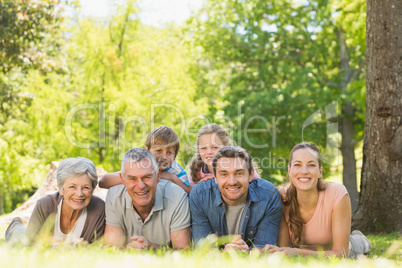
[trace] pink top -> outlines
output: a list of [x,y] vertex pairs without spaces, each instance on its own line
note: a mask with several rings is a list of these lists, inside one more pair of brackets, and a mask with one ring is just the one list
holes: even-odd
[[[331,250],[333,238],[332,233],[332,213],[334,209],[339,203],[344,196],[348,194],[348,193],[344,185],[336,183],[328,183],[326,188],[324,191],[320,191],[319,194],[317,206],[313,216],[303,227],[301,237],[301,244],[300,249],[317,250],[321,248],[324,250]],[[290,206],[284,206],[283,212],[289,228],[289,214]]]
[[[207,178],[210,179],[214,179],[214,175],[211,173],[204,173],[203,168],[203,167],[198,171],[198,175],[199,175],[201,179]],[[194,186],[195,184],[191,177],[191,172],[189,172],[188,175],[188,179],[191,186]],[[258,177],[258,175],[255,169],[254,170],[254,174],[252,180],[256,180]]]

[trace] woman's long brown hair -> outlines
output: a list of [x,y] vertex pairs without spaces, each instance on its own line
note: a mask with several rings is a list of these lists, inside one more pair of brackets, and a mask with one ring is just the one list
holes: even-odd
[[[283,204],[286,206],[290,206],[289,217],[290,239],[292,243],[293,247],[300,247],[301,242],[301,236],[303,225],[304,224],[300,214],[299,204],[297,198],[297,192],[296,188],[292,182],[291,177],[290,179],[288,174],[286,178],[290,181],[284,186],[284,191],[282,195]],[[291,166],[293,154],[296,150],[303,149],[312,150],[316,152],[318,156],[317,161],[318,159],[319,167],[320,169],[322,165],[321,154],[319,150],[315,144],[311,143],[300,143],[295,146],[292,150],[290,154],[289,161],[289,167]],[[326,189],[326,184],[320,177],[318,180],[317,187],[318,191],[322,191]]]

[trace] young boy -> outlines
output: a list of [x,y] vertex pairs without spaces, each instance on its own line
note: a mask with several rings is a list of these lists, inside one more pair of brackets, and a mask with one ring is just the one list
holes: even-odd
[[[147,135],[144,148],[150,151],[156,157],[160,171],[160,178],[162,179],[169,180],[178,185],[188,193],[190,192],[188,177],[185,171],[175,160],[179,150],[179,139],[177,133],[172,128],[165,126],[160,126],[152,130],[152,131]],[[106,173],[99,181],[99,187],[107,189],[115,185],[122,183],[118,172],[113,173]]]

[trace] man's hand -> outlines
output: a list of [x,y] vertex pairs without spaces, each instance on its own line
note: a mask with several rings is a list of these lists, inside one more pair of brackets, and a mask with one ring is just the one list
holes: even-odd
[[130,248],[142,250],[151,248],[153,246],[145,237],[141,236],[134,236],[129,239],[133,240],[131,242],[127,244],[127,248]]
[[238,235],[229,243],[225,245],[224,251],[233,250],[237,250],[245,252],[248,252],[249,250],[249,246],[244,242],[246,241],[242,240],[240,235]]

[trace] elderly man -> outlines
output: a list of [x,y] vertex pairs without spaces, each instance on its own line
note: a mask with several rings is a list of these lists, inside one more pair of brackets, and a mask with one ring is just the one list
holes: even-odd
[[106,216],[105,243],[111,246],[116,246],[121,247],[125,246],[138,249],[157,248],[163,245],[171,245],[175,249],[180,249],[188,247],[191,239],[190,222],[190,214],[187,194],[178,186],[169,181],[163,180],[159,182],[159,170],[158,165],[152,153],[145,149],[141,148],[132,148],[124,156],[122,162],[120,175],[123,185],[118,185],[111,188],[108,192],[106,199]]
[[237,146],[228,146],[223,148],[214,156],[213,163],[213,167],[215,178],[198,184],[194,186],[190,193],[190,205],[192,221],[192,231],[194,242],[197,243],[200,239],[212,234],[217,234],[218,236],[231,235],[237,235],[236,239],[225,245],[225,250],[230,248],[244,251],[248,251],[251,247],[256,247],[261,249],[267,244],[271,243],[275,244],[277,239],[279,223],[282,216],[282,207],[280,194],[276,188],[269,182],[261,179],[253,180],[253,169],[251,156],[246,150]]

